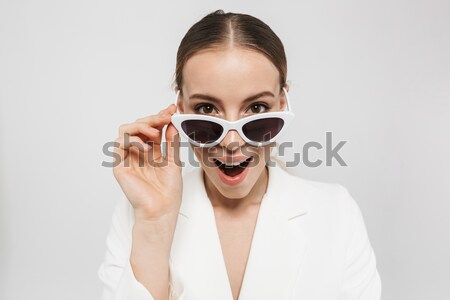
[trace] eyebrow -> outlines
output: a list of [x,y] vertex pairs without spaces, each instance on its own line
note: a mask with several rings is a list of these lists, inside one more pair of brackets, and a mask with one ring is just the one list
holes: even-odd
[[[197,99],[201,99],[217,103],[221,104],[222,102],[221,100],[215,97],[208,95],[196,93],[196,94],[189,96],[189,100],[196,98]],[[264,91],[249,97],[244,100],[243,103],[246,103],[254,100],[264,96],[268,96],[275,97],[273,93],[269,91]]]

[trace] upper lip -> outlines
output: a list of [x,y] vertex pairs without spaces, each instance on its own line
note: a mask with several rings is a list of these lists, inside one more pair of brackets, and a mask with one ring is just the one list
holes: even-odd
[[248,159],[252,157],[253,156],[233,156],[231,157],[215,157],[214,159],[218,160],[223,163],[228,164],[242,163],[243,162]]

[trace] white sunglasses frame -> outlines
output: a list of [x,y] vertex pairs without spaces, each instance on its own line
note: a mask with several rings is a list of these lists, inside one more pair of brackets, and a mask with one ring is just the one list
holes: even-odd
[[[260,113],[245,117],[235,121],[228,121],[224,119],[212,116],[197,114],[181,114],[176,112],[171,116],[171,121],[180,134],[192,144],[198,147],[212,147],[220,143],[225,137],[230,130],[236,130],[245,142],[251,145],[259,147],[267,145],[278,139],[295,116],[290,107],[289,97],[286,88],[282,87],[286,97],[286,105],[287,111]],[[212,143],[200,143],[190,138],[183,130],[181,124],[187,120],[201,120],[213,122],[223,127],[223,131],[220,137]],[[252,121],[267,118],[279,118],[283,120],[283,125],[280,131],[273,137],[269,140],[264,142],[255,142],[247,138],[242,129],[244,125]],[[178,98],[180,91],[179,89],[176,94],[175,105],[177,105]]]

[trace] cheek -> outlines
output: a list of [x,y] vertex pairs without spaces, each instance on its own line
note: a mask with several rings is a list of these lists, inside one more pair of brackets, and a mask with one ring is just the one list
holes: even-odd
[[196,156],[202,166],[209,167],[215,167],[214,161],[213,160],[214,154],[209,153],[210,149],[209,148],[205,148],[195,147],[193,145],[193,149]]
[[271,146],[267,145],[269,146],[260,147],[251,149],[251,153],[257,157],[257,165],[266,164],[270,159],[270,157],[272,149],[273,146]]
[[204,158],[205,156],[203,152],[203,149],[196,147],[193,148],[193,149],[196,156],[200,163],[201,164],[203,164]]

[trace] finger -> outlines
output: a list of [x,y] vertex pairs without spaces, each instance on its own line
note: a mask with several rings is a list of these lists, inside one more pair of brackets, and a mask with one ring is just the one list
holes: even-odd
[[120,147],[120,148],[124,150],[128,150],[132,147],[134,147],[141,152],[146,152],[151,150],[152,146],[146,143],[136,136],[130,136],[121,140]]
[[[114,146],[114,153],[118,155],[120,160],[119,163],[115,162],[115,168],[123,165],[123,163],[126,158],[128,154],[127,151],[120,147],[122,140],[121,138],[117,138],[115,141]],[[116,158],[116,155],[115,156]]]
[[135,149],[135,151],[142,152],[147,152],[151,151],[153,147],[150,144],[146,143],[139,138],[134,136],[130,137],[126,136],[124,137],[120,137],[115,140],[114,149],[114,153],[118,155],[120,158],[120,163],[124,162],[128,157],[129,155],[129,151],[133,149]]
[[[135,165],[138,161],[140,167],[142,163],[146,164],[148,163],[153,154],[153,147],[136,136],[128,136],[127,134],[123,137],[119,137],[116,141],[118,144],[117,148],[117,153],[120,153],[121,157],[121,163],[125,164],[128,159],[128,165]],[[130,153],[134,153],[136,155],[131,155]]]
[[148,125],[144,123],[134,122],[136,123],[125,124],[120,126],[119,129],[119,137],[123,137],[126,133],[131,136],[138,135],[140,134],[145,136],[152,140],[160,136],[161,132],[161,131]]
[[[170,123],[171,117],[176,111],[176,105],[172,104],[167,107],[167,108],[160,111],[158,115],[154,115],[139,119],[135,121],[145,123],[160,124],[154,128],[156,128],[162,132],[164,126]],[[157,162],[162,162],[163,159],[162,154],[161,147],[162,135],[159,135],[157,139],[152,139],[151,141],[154,149],[155,149],[153,158]],[[159,123],[154,120],[158,118],[163,122],[160,122]],[[148,141],[145,138],[144,141]]]
[[162,127],[167,124],[167,118],[170,122],[170,117],[169,119],[168,116],[174,114],[176,111],[176,106],[173,104],[169,105],[169,106],[162,110],[156,115],[152,115],[142,118],[137,119],[136,122],[141,122],[146,123],[153,127],[157,128],[161,126]]

